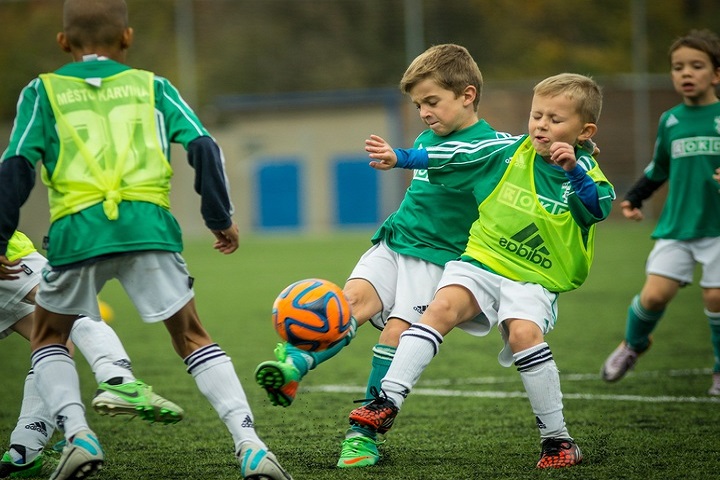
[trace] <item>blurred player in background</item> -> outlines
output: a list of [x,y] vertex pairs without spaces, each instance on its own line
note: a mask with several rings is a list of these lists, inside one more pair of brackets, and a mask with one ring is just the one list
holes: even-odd
[[[351,411],[350,422],[382,433],[390,429],[400,408],[422,373],[437,353],[445,336],[456,326],[478,336],[485,336],[496,326],[506,343],[498,358],[503,367],[515,366],[520,373],[541,438],[541,454],[536,468],[558,468],[576,465],[582,461],[581,451],[569,433],[564,417],[559,375],[551,350],[543,338],[556,326],[558,293],[575,290],[586,280],[593,259],[595,225],[609,215],[615,192],[594,159],[579,146],[595,134],[602,103],[600,88],[591,78],[574,74],[561,74],[546,79],[535,86],[528,126],[529,135],[479,142],[474,148],[450,157],[441,150],[417,150],[410,155],[401,155],[379,138],[371,139],[371,166],[384,170],[397,166],[405,168],[426,168],[431,182],[473,192],[479,213],[470,230],[467,246],[461,258],[447,263],[433,299],[418,322],[410,326],[402,335],[394,358],[372,402]],[[421,95],[419,85],[410,93],[414,99]]]
[[128,25],[127,6],[123,0],[65,0],[63,15],[63,31],[56,36],[60,47],[72,56],[73,62],[33,80],[21,93],[15,124],[0,169],[0,263],[12,266],[6,256],[7,243],[17,227],[20,208],[33,188],[37,163],[42,162],[42,177],[49,194],[51,224],[47,244],[48,265],[43,270],[37,296],[31,340],[31,361],[37,387],[55,417],[62,419],[67,442],[52,480],[86,478],[104,466],[105,455],[94,432],[89,428],[80,396],[77,371],[65,345],[78,313],[100,321],[97,295],[107,281],[117,278],[146,323],[163,322],[177,351],[199,388],[231,433],[242,478],[291,479],[256,433],[252,412],[231,360],[205,330],[196,311],[192,279],[182,256],[182,232],[170,209],[170,143],[179,143],[188,151],[188,160],[195,172],[195,190],[200,194],[202,219],[216,238],[214,248],[226,255],[238,248],[238,228],[233,219],[222,154],[217,144],[171,83],[151,72],[134,69],[123,64],[133,40],[133,30]]
[[666,307],[682,287],[692,283],[696,264],[703,266],[700,281],[705,314],[709,323],[715,358],[710,395],[720,395],[720,193],[712,177],[720,166],[720,104],[715,90],[720,83],[720,41],[715,33],[706,30],[695,30],[676,40],[669,49],[672,82],[676,91],[682,98],[682,103],[663,113],[660,118],[653,158],[642,176],[630,190],[621,204],[623,215],[630,220],[643,220],[642,203],[667,181],[668,191],[662,213],[652,234],[655,244],[646,263],[646,281],[640,293],[634,297],[628,309],[625,338],[606,360],[601,369],[602,378],[609,382],[620,380],[636,363],[638,359],[651,345],[651,334],[664,314]]
[[[372,351],[371,369],[366,388],[366,397],[379,388],[394,356],[401,333],[418,321],[431,300],[445,263],[459,257],[466,243],[470,226],[477,217],[477,209],[472,193],[429,183],[425,168],[413,171],[413,177],[398,210],[389,216],[371,239],[373,245],[358,261],[343,289],[359,326],[369,321],[382,332]],[[449,157],[463,151],[472,150],[479,141],[509,137],[493,130],[487,122],[479,119],[478,112],[483,82],[480,69],[466,48],[451,43],[431,47],[412,61],[401,79],[400,88],[417,106],[421,119],[428,127],[415,141],[415,147],[445,152]],[[256,371],[257,382],[267,391],[272,404],[289,406],[295,397],[299,382],[309,371],[336,354],[350,342],[352,335],[346,341],[324,352],[306,352],[286,343],[278,345],[275,352],[278,360],[260,363]],[[350,427],[342,444],[337,467],[352,468],[373,465],[380,460],[378,436],[376,430],[357,425]]]
[[[135,378],[129,357],[113,329],[101,321],[96,321],[81,316],[74,322],[69,338],[87,360],[99,386],[92,403],[93,408],[101,414],[139,416],[148,422],[175,423],[183,419],[183,410],[173,403],[154,393],[149,385]],[[9,265],[0,264],[0,338],[6,337],[14,331],[29,340],[31,335],[33,310],[41,271],[46,263],[46,258],[37,252],[31,240],[20,231],[16,231],[11,238],[6,253]],[[31,369],[26,378],[21,409],[17,424],[10,437],[10,445],[0,461],[0,478],[38,476],[42,468],[44,458],[42,454],[55,429],[55,422],[35,384],[35,377]]]

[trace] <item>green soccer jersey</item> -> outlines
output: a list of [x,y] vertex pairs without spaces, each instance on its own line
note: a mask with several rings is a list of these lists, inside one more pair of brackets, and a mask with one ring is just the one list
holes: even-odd
[[[477,207],[471,193],[429,183],[427,170],[414,170],[412,179],[398,210],[389,216],[376,232],[372,239],[373,244],[384,240],[390,249],[398,253],[418,258],[441,266],[450,261],[458,258],[466,245],[470,226],[477,217]],[[419,135],[414,144],[414,148],[439,150],[449,157],[468,151],[472,151],[480,141],[508,137],[492,129],[487,122],[481,120],[471,126],[444,136],[438,136],[428,129]]]
[[645,175],[651,180],[668,182],[668,193],[662,212],[652,236],[656,239],[669,239],[686,240],[699,238],[720,236],[720,195],[717,183],[711,176],[720,165],[720,102],[706,106],[688,106],[682,103],[663,113],[660,119],[655,147],[652,161],[645,170]]
[[[54,266],[68,265],[111,253],[148,250],[182,251],[181,229],[169,210],[152,203],[137,201],[124,201],[119,204],[118,220],[109,220],[104,213],[102,202],[58,219],[51,224],[48,236],[47,251],[49,263]],[[16,120],[7,149],[2,158],[22,156],[36,166],[41,161],[46,175],[51,176],[57,167],[61,144],[58,136],[56,122],[43,82],[38,78],[30,82],[21,93]],[[172,84],[164,78],[155,76],[153,84],[158,141],[165,157],[170,160],[170,143],[179,143],[185,147],[196,138],[209,135],[192,110],[188,107]],[[127,66],[107,59],[69,63],[57,70],[56,74],[84,79],[89,85],[96,85],[103,79],[131,69]],[[81,138],[88,138],[88,146],[97,145],[97,139],[108,132],[77,131]],[[117,87],[103,94],[118,97],[129,95],[133,88]],[[60,102],[71,102],[77,99],[66,92]],[[88,90],[79,89],[73,94],[86,95]]]

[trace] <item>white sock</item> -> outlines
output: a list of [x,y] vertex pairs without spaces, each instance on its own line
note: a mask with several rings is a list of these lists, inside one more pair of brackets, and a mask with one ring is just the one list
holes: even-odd
[[436,355],[443,340],[442,335],[430,326],[422,324],[412,324],[410,328],[401,334],[400,341],[389,369],[382,382],[382,389],[390,400],[400,409],[410,391],[432,359]]
[[33,352],[31,356],[32,368],[34,372],[37,391],[44,400],[49,409],[55,424],[58,428],[64,431],[66,439],[70,439],[81,430],[89,429],[85,416],[85,408],[81,399],[78,375],[73,361],[68,350],[64,345],[54,344],[39,348]]
[[131,382],[135,380],[132,370],[130,359],[115,331],[103,321],[95,321],[86,317],[81,317],[75,320],[70,334],[70,338],[88,362],[95,376],[97,383],[101,383],[116,377],[123,377],[123,383]]
[[565,422],[563,414],[562,392],[560,386],[559,373],[547,343],[543,343],[514,354],[513,357],[531,404],[532,410],[536,417],[536,421],[542,439],[551,438],[562,438],[573,439],[569,435]]
[[211,404],[232,435],[235,445],[235,451],[239,453],[242,443],[248,441],[254,441],[264,448],[267,448],[255,432],[253,417],[248,401],[230,359],[217,344],[211,344],[197,350],[184,359],[187,366],[187,370],[194,378],[199,389]]
[[24,460],[22,463],[29,463],[42,451],[54,431],[54,421],[49,409],[38,392],[33,371],[31,369],[25,380],[22,404],[17,424],[10,437],[10,444],[25,446]]

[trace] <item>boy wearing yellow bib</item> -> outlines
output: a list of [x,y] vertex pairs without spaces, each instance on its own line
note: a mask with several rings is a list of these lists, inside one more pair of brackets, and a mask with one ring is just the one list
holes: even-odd
[[97,294],[109,280],[118,279],[145,323],[163,322],[174,348],[199,389],[218,414],[231,436],[241,478],[291,479],[256,433],[251,407],[229,357],[204,328],[195,305],[192,277],[182,256],[182,231],[169,206],[171,143],[181,144],[195,173],[194,189],[200,196],[203,221],[214,237],[214,249],[226,255],[238,250],[238,228],[233,215],[222,153],[218,145],[172,84],[160,76],[125,65],[127,51],[133,40],[133,29],[129,27],[127,6],[124,0],[64,0],[63,29],[57,36],[58,43],[74,60],[54,72],[36,78],[22,91],[15,123],[0,169],[0,264],[11,265],[5,257],[8,240],[17,227],[19,211],[34,186],[35,170],[42,164],[42,182],[48,187],[51,219],[47,244],[48,265],[43,269],[35,305],[31,362],[39,389],[55,418],[62,418],[67,445],[52,480],[87,478],[103,466],[106,456],[94,432],[89,427],[80,396],[77,372],[65,344],[78,313],[100,322]]
[[565,424],[558,371],[550,349],[543,337],[555,327],[558,293],[575,289],[584,282],[592,262],[595,224],[609,215],[615,192],[591,155],[576,147],[595,135],[602,102],[601,90],[591,78],[573,74],[561,74],[542,81],[535,87],[528,127],[529,135],[486,141],[465,155],[448,156],[437,150],[393,150],[380,137],[373,137],[372,166],[385,171],[397,165],[404,168],[426,168],[431,182],[473,192],[477,203],[479,216],[471,228],[467,246],[460,259],[447,263],[434,298],[419,321],[403,333],[393,361],[373,402],[351,411],[350,422],[385,432],[390,428],[407,395],[437,352],[444,336],[457,326],[475,335],[484,336],[497,326],[505,342],[498,361],[505,366],[515,365],[521,375],[541,437],[541,455],[537,468],[561,468],[581,463],[582,455]]

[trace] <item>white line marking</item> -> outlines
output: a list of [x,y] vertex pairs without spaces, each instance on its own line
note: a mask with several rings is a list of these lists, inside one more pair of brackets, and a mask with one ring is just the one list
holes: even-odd
[[[704,397],[684,396],[655,396],[604,394],[582,394],[564,393],[562,398],[573,400],[623,401],[647,403],[720,403],[720,397],[708,396]],[[412,391],[412,395],[447,397],[492,398],[527,398],[526,393],[521,391],[474,391],[433,388],[417,388]],[[480,377],[482,378],[454,379],[449,379],[420,382],[424,386],[459,384],[465,385],[492,384],[515,382],[518,378],[508,377]],[[335,393],[350,393],[363,395],[367,387],[355,385],[319,385],[303,387],[303,391],[312,392]],[[645,377],[653,377],[668,376],[677,377],[703,375],[712,375],[712,369],[692,369],[689,370],[653,371],[630,374],[628,376]],[[569,375],[561,375],[561,379],[566,382],[593,380],[600,380],[599,374],[571,374]]]

